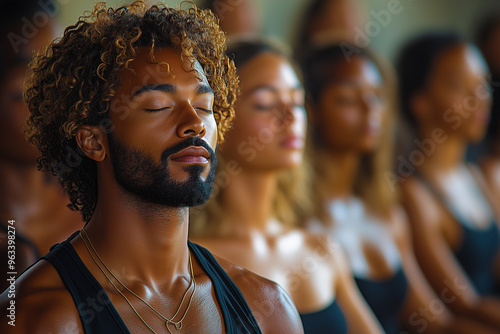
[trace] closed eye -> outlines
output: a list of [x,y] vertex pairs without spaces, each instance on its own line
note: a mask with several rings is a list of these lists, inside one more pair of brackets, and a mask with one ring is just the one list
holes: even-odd
[[213,110],[203,108],[197,107],[194,109],[198,109],[209,114],[212,114],[213,112]]
[[158,112],[164,110],[171,109],[171,107],[162,107],[164,108],[153,109],[149,109],[147,108],[143,109],[147,112],[153,113],[154,112]]

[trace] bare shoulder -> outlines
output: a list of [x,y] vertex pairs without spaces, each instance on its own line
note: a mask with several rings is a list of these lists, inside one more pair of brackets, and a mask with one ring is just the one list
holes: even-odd
[[241,291],[260,327],[263,333],[303,333],[301,321],[295,306],[285,291],[276,283],[262,277],[252,272],[234,264],[222,258],[216,256],[217,261]]
[[79,333],[83,332],[76,307],[70,294],[65,287],[58,274],[51,264],[44,260],[41,260],[17,279],[15,284],[0,295],[0,308],[4,319],[9,320],[0,322],[0,333]]
[[408,177],[401,186],[402,203],[408,215],[407,217],[411,217],[408,221],[413,230],[427,230],[440,227],[440,223],[442,219],[442,210],[438,204],[433,194],[415,177]]

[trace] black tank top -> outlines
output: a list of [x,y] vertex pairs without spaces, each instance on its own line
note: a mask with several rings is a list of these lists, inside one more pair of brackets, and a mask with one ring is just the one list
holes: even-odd
[[480,295],[500,295],[498,283],[495,278],[494,267],[495,260],[500,248],[500,231],[496,222],[493,218],[487,228],[472,228],[473,224],[468,223],[465,217],[450,203],[443,196],[420,172],[415,174],[422,183],[435,197],[455,218],[462,227],[462,239],[460,245],[454,252],[455,257]]
[[374,280],[355,277],[355,281],[362,295],[382,326],[384,330],[387,334],[396,334],[400,333],[402,329],[400,325],[399,318],[400,311],[406,299],[408,285],[406,277],[401,266],[399,269],[390,278],[383,280]]
[[323,309],[315,312],[307,313],[302,313],[300,314],[305,334],[323,334],[327,333],[332,334],[347,334],[347,325],[345,317],[336,300],[334,300],[330,305]]
[[[61,279],[72,296],[78,311],[85,334],[118,333],[130,334],[130,332],[114,307],[102,286],[100,285],[81,260],[69,241],[78,234],[78,230],[67,240],[51,247],[51,251],[41,258],[50,262],[60,275]],[[218,303],[222,312],[226,333],[243,333],[247,334],[262,333],[253,315],[240,290],[220,266],[210,252],[204,248],[188,241],[188,245],[200,265],[212,282]]]

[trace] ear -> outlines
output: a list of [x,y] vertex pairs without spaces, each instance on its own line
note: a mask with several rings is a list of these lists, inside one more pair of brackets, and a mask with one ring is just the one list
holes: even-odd
[[103,131],[97,127],[84,125],[77,129],[76,136],[76,140],[78,145],[88,158],[99,162],[104,160],[106,156],[106,151],[105,147],[103,143],[105,136]]

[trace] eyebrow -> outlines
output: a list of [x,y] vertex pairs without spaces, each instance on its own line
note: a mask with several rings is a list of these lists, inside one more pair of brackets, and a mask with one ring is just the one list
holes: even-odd
[[[177,90],[175,86],[171,84],[149,84],[143,86],[136,91],[132,94],[132,98],[134,98],[141,94],[146,92],[157,91],[168,93],[175,93]],[[198,95],[209,93],[213,95],[214,94],[212,88],[209,86],[204,84],[196,87],[195,94]]]

